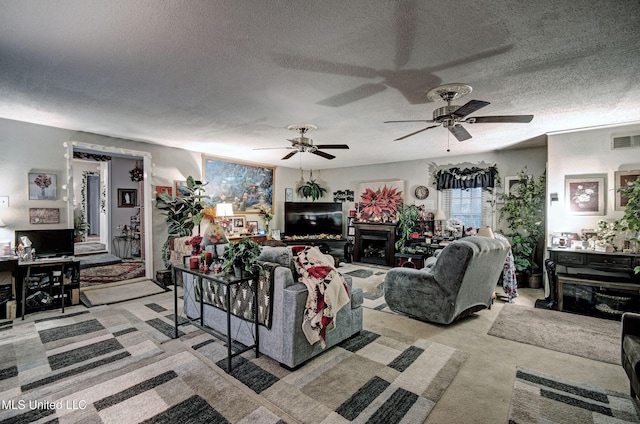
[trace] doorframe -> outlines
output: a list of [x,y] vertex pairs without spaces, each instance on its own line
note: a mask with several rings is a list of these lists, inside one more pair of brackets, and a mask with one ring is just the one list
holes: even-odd
[[[74,201],[73,178],[73,152],[75,148],[97,153],[106,154],[110,153],[119,156],[131,156],[143,161],[143,179],[142,183],[144,192],[143,201],[144,222],[143,229],[143,240],[145,248],[145,277],[149,279],[153,279],[153,271],[154,267],[153,260],[152,213],[152,194],[151,175],[149,172],[152,166],[152,157],[150,152],[134,150],[115,146],[99,145],[77,141],[70,141],[63,144],[67,151],[65,155],[67,162],[67,182],[66,186],[67,194],[66,198],[67,202],[67,222],[74,223],[73,209]],[[105,236],[107,241],[112,240],[111,229],[110,214],[106,213],[107,229]],[[106,204],[106,210],[110,212],[113,201],[107,189]],[[107,170],[105,177],[107,184],[110,180],[107,166]]]

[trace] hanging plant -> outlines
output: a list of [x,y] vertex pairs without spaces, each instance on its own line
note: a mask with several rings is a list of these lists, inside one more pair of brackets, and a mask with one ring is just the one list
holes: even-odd
[[312,169],[310,172],[310,178],[306,183],[301,176],[301,184],[297,189],[297,193],[301,196],[305,198],[310,198],[314,201],[324,196],[327,191],[328,190],[322,187],[314,180],[312,176]]
[[139,162],[136,161],[136,165],[133,169],[129,171],[130,175],[131,181],[136,182],[144,181],[143,180],[143,169],[140,167]]

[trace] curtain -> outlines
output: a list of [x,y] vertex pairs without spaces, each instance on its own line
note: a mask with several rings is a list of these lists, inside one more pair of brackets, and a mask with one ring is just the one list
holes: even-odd
[[437,171],[434,176],[436,181],[437,190],[452,189],[486,188],[495,186],[495,181],[498,175],[497,167],[495,165],[487,168],[480,168],[476,167],[461,169],[456,167],[444,170]]

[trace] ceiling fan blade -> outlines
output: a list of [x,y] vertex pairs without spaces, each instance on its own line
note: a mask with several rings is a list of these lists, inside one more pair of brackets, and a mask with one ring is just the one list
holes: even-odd
[[456,110],[452,115],[462,118],[490,104],[491,103],[483,101],[475,100],[471,100]]
[[328,159],[334,159],[335,157],[336,156],[317,150],[310,153],[312,153],[325,158]]
[[349,149],[349,146],[345,144],[324,144],[322,145],[315,145],[316,148],[321,149]]
[[465,128],[460,125],[461,124],[456,124],[456,125],[449,127],[448,126],[448,130],[459,140],[457,141],[464,141],[469,139],[472,138],[472,137]]
[[473,117],[469,118],[464,122],[473,124],[474,123],[528,123],[532,121],[534,115],[509,115],[505,116],[493,116]]
[[259,148],[255,148],[251,150],[263,150],[280,149],[294,149],[294,147],[289,146],[287,147],[273,147]]
[[290,158],[299,152],[297,151],[299,150],[295,150],[291,152],[282,158],[282,160],[285,160]]
[[435,126],[430,126],[414,132],[406,135],[402,137],[396,139],[393,141],[399,141],[407,138],[422,132],[432,128],[438,127],[440,125],[433,125]]
[[394,120],[392,121],[385,121],[382,123],[398,123],[415,122],[422,122],[431,123],[436,121],[430,120]]

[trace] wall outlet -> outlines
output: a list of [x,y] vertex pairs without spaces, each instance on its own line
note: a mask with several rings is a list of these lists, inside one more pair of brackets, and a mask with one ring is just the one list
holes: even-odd
[[9,206],[9,196],[0,196],[0,208],[8,208]]

